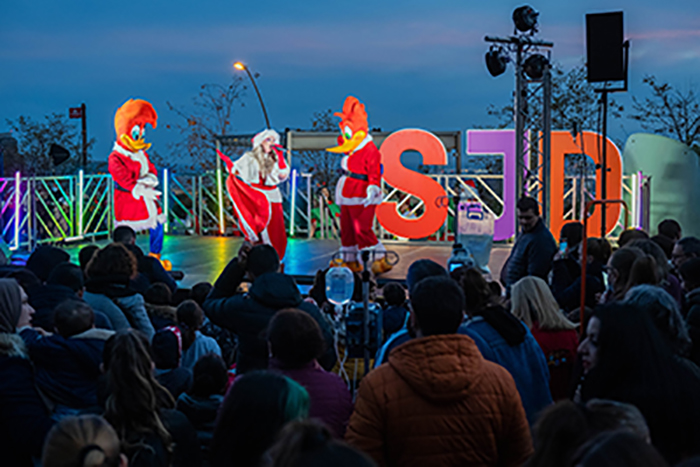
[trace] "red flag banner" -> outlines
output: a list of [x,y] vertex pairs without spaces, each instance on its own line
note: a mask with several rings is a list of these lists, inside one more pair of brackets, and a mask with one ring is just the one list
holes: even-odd
[[72,107],[74,108],[69,108],[69,118],[73,119],[74,118],[82,118],[82,108],[80,107]]

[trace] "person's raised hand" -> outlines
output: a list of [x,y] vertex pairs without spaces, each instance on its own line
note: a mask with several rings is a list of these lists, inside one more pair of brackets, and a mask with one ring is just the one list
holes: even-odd
[[252,244],[246,240],[242,244],[237,255],[239,265],[246,267],[248,254],[252,247]]

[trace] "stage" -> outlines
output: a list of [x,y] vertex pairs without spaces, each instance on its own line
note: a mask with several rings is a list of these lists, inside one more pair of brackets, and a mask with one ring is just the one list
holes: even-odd
[[[226,265],[236,254],[243,239],[239,237],[185,236],[166,236],[163,249],[163,257],[169,259],[173,264],[173,268],[184,272],[185,276],[178,284],[183,287],[190,287],[199,282],[205,281],[213,283]],[[290,239],[284,261],[286,273],[294,276],[300,284],[310,285],[317,271],[327,267],[333,255],[339,248],[338,240],[302,239]],[[441,264],[445,265],[451,253],[451,244],[430,242],[386,242],[385,247],[399,254],[400,261],[391,271],[378,277],[379,282],[404,280],[409,265],[419,259],[431,259]],[[494,278],[499,277],[500,271],[510,252],[510,245],[494,245],[491,256],[490,267]],[[63,247],[71,256],[72,260],[77,264],[79,250],[87,244],[83,244]],[[144,251],[148,252],[148,235],[139,235],[137,243]],[[96,243],[102,247],[110,242],[105,240]]]

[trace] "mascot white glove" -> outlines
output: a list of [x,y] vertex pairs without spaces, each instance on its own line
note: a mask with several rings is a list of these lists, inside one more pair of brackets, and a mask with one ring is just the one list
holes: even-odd
[[375,185],[368,185],[366,194],[367,193],[366,197],[363,202],[363,206],[366,207],[373,204],[380,204],[382,200],[382,192],[379,186]]

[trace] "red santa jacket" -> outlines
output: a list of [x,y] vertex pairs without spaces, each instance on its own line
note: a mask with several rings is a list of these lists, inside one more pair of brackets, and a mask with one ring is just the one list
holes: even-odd
[[[362,205],[367,195],[367,187],[370,185],[375,185],[381,188],[381,154],[369,136],[370,140],[350,155],[343,158],[341,165],[349,173],[340,178],[336,187],[336,204],[341,205]],[[381,198],[380,198],[371,204],[381,204]]]
[[158,201],[159,192],[155,190],[158,184],[156,167],[150,162],[147,154],[142,151],[132,152],[115,143],[113,150],[108,159],[109,171],[115,183],[114,202],[115,218],[118,225],[127,225],[138,231],[153,228],[159,223],[165,222]]

